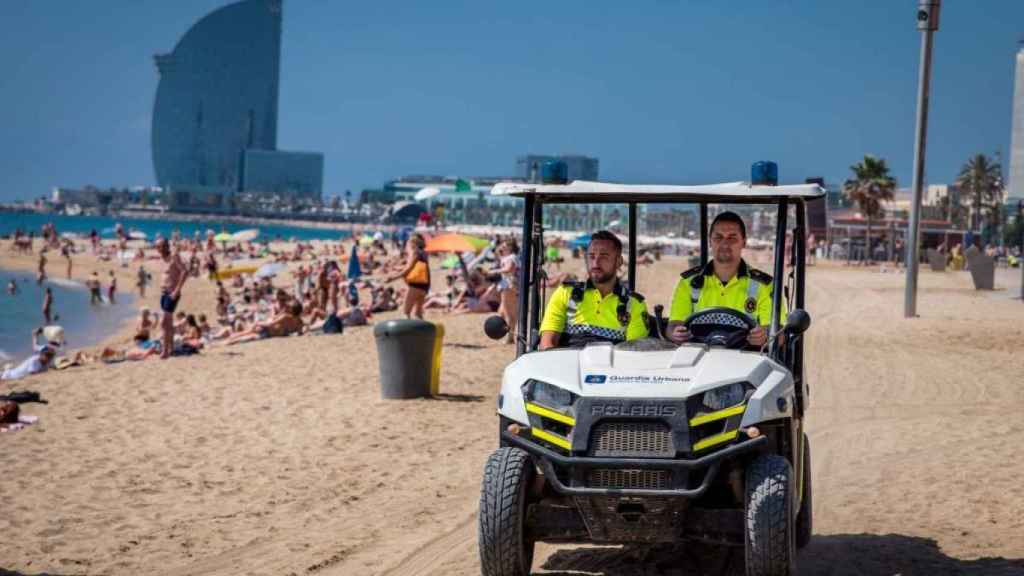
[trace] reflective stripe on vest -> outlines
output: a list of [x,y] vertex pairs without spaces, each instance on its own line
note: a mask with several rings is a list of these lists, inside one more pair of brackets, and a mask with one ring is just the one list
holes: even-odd
[[[749,281],[746,294],[748,299],[753,298],[756,302],[761,284],[756,280],[748,276]],[[691,314],[698,312],[698,305],[701,289],[693,285],[691,279],[691,297],[692,309]],[[754,313],[749,313],[744,310],[743,312],[747,314],[750,318],[757,322],[756,308]]]
[[566,333],[573,335],[596,335],[604,338],[624,341],[626,338],[626,329],[615,329],[574,322],[578,309],[578,303],[574,298],[570,297],[567,307],[566,326]]

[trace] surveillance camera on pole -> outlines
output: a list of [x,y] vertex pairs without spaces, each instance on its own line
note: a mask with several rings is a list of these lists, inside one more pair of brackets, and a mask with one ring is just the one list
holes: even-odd
[[916,15],[917,29],[923,32],[921,45],[914,158],[914,167],[912,183],[913,200],[906,242],[907,258],[907,273],[905,287],[905,304],[904,317],[909,318],[916,317],[916,299],[919,256],[919,239],[920,216],[924,175],[932,52],[932,34],[938,30],[941,0],[919,0]]

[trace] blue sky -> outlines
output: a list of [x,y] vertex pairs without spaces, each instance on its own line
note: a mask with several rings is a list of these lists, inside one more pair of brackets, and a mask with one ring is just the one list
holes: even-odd
[[[887,158],[901,187],[910,185],[920,35],[914,27],[915,0],[821,1],[600,1],[432,2],[285,0],[278,148],[325,152],[325,194],[372,187],[402,174],[512,175],[515,156],[524,153],[579,153],[600,157],[602,179],[632,182],[699,182],[747,179],[751,161],[769,159],[779,162],[781,181],[794,182],[815,174],[834,182],[847,178],[849,166],[867,152]],[[153,184],[154,178],[149,146],[150,115],[158,79],[151,55],[168,51],[197,19],[227,2],[215,0],[147,0],[87,2],[48,0],[4,0],[0,5],[0,200],[33,197],[56,186]],[[929,182],[949,182],[969,155],[978,152],[1008,154],[1015,50],[1024,33],[1024,2],[1009,0],[945,0],[935,47],[928,163]]]

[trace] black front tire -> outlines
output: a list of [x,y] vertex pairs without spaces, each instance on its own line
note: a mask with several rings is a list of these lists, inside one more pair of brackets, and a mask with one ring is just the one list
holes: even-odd
[[809,442],[806,435],[804,435],[803,463],[804,469],[802,483],[802,497],[796,525],[796,549],[803,549],[811,540],[813,529],[813,508],[811,463]]
[[745,506],[745,555],[747,576],[788,576],[795,573],[795,528],[793,471],[789,461],[778,455],[771,454],[757,457],[747,468]]
[[479,507],[478,538],[481,572],[483,576],[529,576],[534,550],[534,542],[528,538],[526,527],[527,505],[527,492],[534,475],[534,465],[529,454],[519,448],[503,447],[492,453],[485,466]]

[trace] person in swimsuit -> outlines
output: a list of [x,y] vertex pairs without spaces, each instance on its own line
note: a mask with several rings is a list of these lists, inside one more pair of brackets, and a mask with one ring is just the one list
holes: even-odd
[[288,336],[294,333],[301,333],[305,326],[301,318],[302,306],[299,302],[293,302],[285,313],[278,316],[268,322],[257,323],[247,330],[235,334],[225,343],[229,345],[259,339]]
[[[430,287],[429,261],[425,250],[425,241],[422,235],[417,233],[412,235],[407,243],[406,262],[405,266],[401,272],[388,278],[389,282],[400,278],[404,279],[408,287],[403,305],[403,310],[407,318],[414,316],[419,319],[423,319],[423,306]],[[425,283],[421,278],[409,278],[419,263],[423,263],[426,267]]]
[[53,296],[51,288],[48,286],[45,290],[42,312],[46,323],[48,325],[52,323],[51,317],[52,313]]
[[187,279],[185,267],[178,254],[172,252],[169,242],[165,239],[160,239],[157,243],[157,249],[162,259],[167,265],[164,271],[161,286],[161,294],[160,305],[163,312],[162,319],[162,346],[161,359],[169,358],[173,349],[173,342],[175,329],[173,315],[180,300],[182,288]]

